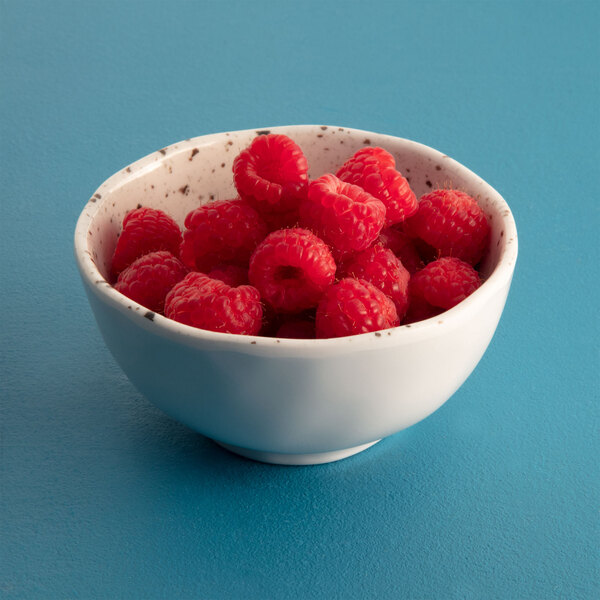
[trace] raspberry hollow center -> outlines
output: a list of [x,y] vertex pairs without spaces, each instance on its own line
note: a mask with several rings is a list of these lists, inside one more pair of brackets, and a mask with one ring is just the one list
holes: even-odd
[[282,265],[277,268],[275,272],[274,277],[276,281],[282,281],[297,280],[303,278],[304,273],[303,269],[289,265]]

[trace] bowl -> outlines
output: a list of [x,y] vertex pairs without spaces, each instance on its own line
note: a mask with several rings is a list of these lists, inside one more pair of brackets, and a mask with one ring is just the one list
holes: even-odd
[[[294,465],[325,463],[350,456],[427,417],[448,400],[474,370],[493,337],[508,295],[517,256],[517,234],[514,219],[504,198],[481,178],[445,154],[416,142],[381,134],[335,126],[299,125],[220,133],[188,139],[159,150],[126,167],[106,180],[88,201],[77,222],[74,244],[76,260],[89,302],[106,345],[133,385],[148,399],[167,414],[237,454],[265,462]],[[286,134],[300,145],[308,159],[311,179],[336,168],[365,144],[383,147],[394,155],[399,170],[407,177],[417,196],[437,187],[452,185],[476,197],[491,222],[490,250],[480,269],[485,280],[480,288],[454,308],[428,320],[383,331],[334,339],[302,340],[232,335],[196,329],[157,315],[117,292],[109,282],[110,263],[124,215],[141,204],[166,211],[182,226],[186,214],[200,204],[236,196],[232,180],[232,160],[255,136],[269,132]]]

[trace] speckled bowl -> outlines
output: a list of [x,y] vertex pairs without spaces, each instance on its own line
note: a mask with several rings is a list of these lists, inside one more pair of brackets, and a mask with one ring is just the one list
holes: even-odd
[[[474,369],[491,340],[506,301],[517,256],[517,232],[510,209],[501,196],[477,175],[442,153],[409,140],[336,126],[301,125],[222,133],[185,140],[155,152],[123,169],[104,182],[87,202],[75,230],[75,256],[89,301],[105,342],[124,372],[141,393],[166,413],[235,452],[261,461],[285,464],[315,464],[337,460],[364,450],[380,439],[408,427],[432,413],[454,393]],[[165,210],[181,224],[189,210],[212,200],[233,197],[232,160],[256,135],[269,132],[288,134],[302,147],[309,161],[311,178],[334,170],[361,146],[378,145],[390,151],[418,196],[437,186],[453,185],[475,196],[489,217],[492,228],[490,252],[482,268],[486,282],[461,304],[437,317],[385,331],[335,339],[299,340],[238,336],[194,329],[153,313],[117,292],[107,281],[110,262],[123,216],[139,204]]]

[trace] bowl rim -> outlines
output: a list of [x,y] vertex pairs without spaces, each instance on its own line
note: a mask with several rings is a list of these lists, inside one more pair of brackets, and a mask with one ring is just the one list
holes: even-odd
[[115,308],[144,328],[151,328],[159,335],[187,345],[204,347],[208,341],[214,349],[255,353],[268,351],[273,348],[281,352],[312,356],[321,352],[367,350],[389,344],[402,345],[429,338],[440,333],[440,326],[451,328],[458,327],[476,307],[510,284],[518,255],[518,238],[515,220],[508,204],[497,190],[468,168],[449,156],[427,145],[408,139],[376,132],[346,127],[352,134],[374,136],[414,147],[432,160],[443,161],[465,178],[474,179],[486,189],[485,193],[496,206],[502,221],[506,242],[497,264],[489,276],[476,291],[456,306],[432,318],[384,330],[337,338],[317,339],[297,339],[241,335],[208,331],[182,324],[155,313],[118,292],[101,274],[88,249],[88,233],[91,223],[113,190],[155,168],[157,163],[197,146],[209,144],[228,134],[249,134],[267,130],[273,133],[282,133],[293,136],[293,132],[307,129],[338,128],[338,125],[321,125],[302,124],[273,126],[207,134],[177,142],[149,154],[122,168],[104,181],[91,196],[78,217],[74,235],[74,252],[77,265],[84,283],[105,303]]

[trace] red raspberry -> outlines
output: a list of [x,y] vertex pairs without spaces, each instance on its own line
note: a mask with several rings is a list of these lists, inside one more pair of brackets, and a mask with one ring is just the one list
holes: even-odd
[[162,313],[164,308],[165,297],[174,285],[183,279],[188,272],[186,268],[177,258],[167,251],[157,251],[145,255],[139,258],[121,272],[115,285],[115,289],[129,298],[155,312]]
[[301,200],[305,197],[308,183],[308,163],[300,147],[288,137],[284,135],[269,134],[256,137],[248,148],[241,152],[235,159],[233,165],[234,183],[241,197],[247,200],[261,213],[287,213],[297,209]]
[[368,147],[360,150],[344,163],[337,173],[337,177],[343,181],[359,186],[376,198],[382,201],[386,208],[386,226],[402,222],[417,211],[418,202],[406,179],[396,170],[394,157],[389,153],[381,148],[375,147]]
[[165,304],[165,316],[181,323],[202,329],[225,333],[231,333],[245,335],[257,335],[262,325],[262,307],[258,290],[251,286],[231,287],[221,281],[213,279],[202,273],[192,272],[174,286],[167,296]]
[[451,257],[443,257],[429,264],[411,278],[410,285],[410,293],[411,299],[416,298],[423,299],[430,305],[447,310],[453,307],[463,300],[478,288],[481,284],[478,272],[469,264],[457,258]]
[[247,202],[238,199],[230,200],[213,201],[192,211],[185,218],[185,230],[181,247],[181,259],[188,267],[201,271],[207,271],[220,263],[230,263],[245,266],[257,245],[266,235],[266,226],[258,214]]
[[408,286],[410,274],[391,250],[385,248],[381,245],[377,244],[368,249],[356,254],[338,270],[338,277],[353,277],[367,281],[385,293],[393,301],[400,319],[404,316],[408,306]]
[[307,198],[300,206],[301,222],[334,248],[338,256],[347,253],[366,249],[374,242],[383,226],[385,218],[385,207],[382,202],[357,186],[343,182],[334,175],[326,174],[310,183]]
[[382,230],[377,241],[385,247],[390,249],[399,259],[411,275],[423,267],[423,264],[418,251],[414,244],[412,239],[405,233],[394,227],[389,227]]
[[490,229],[486,216],[474,198],[461,191],[439,189],[426,194],[420,199],[418,212],[405,222],[405,231],[413,237],[418,237],[437,250],[440,256],[453,256],[474,265],[480,261],[487,247]]
[[248,269],[234,265],[219,265],[211,270],[207,275],[212,279],[217,279],[224,282],[231,287],[237,287],[241,285],[249,285],[248,274]]
[[350,278],[345,278],[338,283],[328,288],[322,298],[317,309],[316,318],[316,332],[317,338],[327,338],[340,337],[376,331],[397,326],[400,322],[393,302],[381,291],[367,281]]
[[131,211],[124,217],[121,231],[112,260],[112,270],[115,277],[138,258],[151,252],[162,250],[170,251],[174,256],[179,256],[179,248],[181,241],[181,232],[177,224],[172,218],[162,211],[145,207],[141,207]]
[[336,265],[329,249],[323,241],[309,231],[301,228],[278,230],[268,235],[256,249],[250,260],[249,277],[251,284],[258,288],[263,299],[278,312],[289,313],[296,313],[317,305],[325,289],[334,281]]
[[300,339],[315,339],[315,322],[313,321],[296,319],[294,320],[286,321],[277,330],[275,337],[281,338]]

